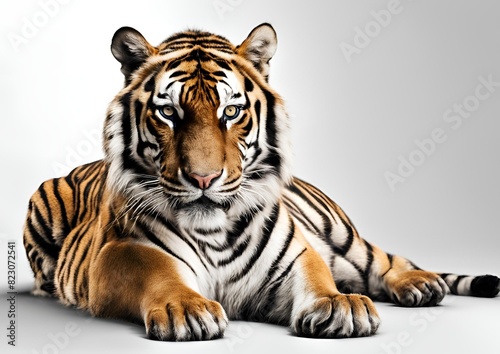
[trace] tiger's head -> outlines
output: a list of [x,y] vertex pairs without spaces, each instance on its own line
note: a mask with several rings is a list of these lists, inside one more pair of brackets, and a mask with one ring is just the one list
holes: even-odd
[[172,35],[156,47],[148,43],[140,33],[129,27],[119,28],[112,40],[111,49],[114,56],[121,64],[121,70],[125,77],[125,86],[110,104],[104,128],[105,158],[109,166],[108,186],[127,200],[127,208],[137,217],[144,213],[162,215],[184,227],[225,228],[238,215],[260,209],[278,199],[283,186],[291,180],[288,118],[281,98],[268,84],[269,62],[276,50],[277,41],[274,29],[267,23],[254,28],[241,45],[235,46],[223,37],[205,32],[190,30]]

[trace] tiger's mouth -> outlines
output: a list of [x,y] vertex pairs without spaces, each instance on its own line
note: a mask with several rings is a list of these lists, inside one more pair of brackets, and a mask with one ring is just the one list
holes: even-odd
[[213,208],[213,207],[217,208],[221,208],[222,206],[221,204],[217,203],[205,195],[202,195],[201,197],[189,203],[187,203],[187,207],[193,206],[209,208]]
[[230,208],[230,202],[217,202],[213,200],[204,194],[197,199],[196,199],[187,203],[181,204],[180,208],[192,209],[201,210],[209,210],[220,209],[226,211]]

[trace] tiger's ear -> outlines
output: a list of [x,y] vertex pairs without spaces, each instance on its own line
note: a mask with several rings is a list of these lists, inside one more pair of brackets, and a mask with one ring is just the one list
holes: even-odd
[[277,45],[277,38],[276,33],[272,26],[268,23],[264,23],[254,28],[244,42],[236,48],[236,52],[250,61],[259,72],[265,77],[266,81],[268,80],[269,72],[269,62],[275,53]]
[[131,74],[145,62],[147,58],[156,53],[157,49],[148,43],[144,37],[136,30],[130,27],[122,27],[116,31],[112,39],[111,50],[114,57],[122,64],[121,71],[124,74],[127,85],[129,83]]

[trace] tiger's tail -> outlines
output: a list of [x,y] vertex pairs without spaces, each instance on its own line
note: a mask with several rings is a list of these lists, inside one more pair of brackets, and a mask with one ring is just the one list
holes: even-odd
[[500,292],[500,280],[497,276],[491,275],[470,276],[445,273],[438,273],[439,276],[445,281],[449,288],[451,294],[458,295],[481,297],[485,297],[489,298],[494,297]]

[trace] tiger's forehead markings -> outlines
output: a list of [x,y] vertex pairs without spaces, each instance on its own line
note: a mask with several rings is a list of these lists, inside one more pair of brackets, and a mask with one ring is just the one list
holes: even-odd
[[234,46],[225,38],[221,36],[206,32],[196,31],[187,31],[172,35],[163,42],[160,46],[160,54],[163,54],[182,49],[193,48],[197,46],[208,49],[213,49],[230,54],[234,54]]
[[247,107],[249,102],[248,97],[244,91],[242,86],[240,82],[236,76],[232,71],[227,71],[225,79],[218,82],[216,86],[217,91],[220,101],[219,106],[217,109],[217,116],[222,118],[225,107],[229,105],[234,105],[238,106]]
[[[175,58],[171,55],[174,53],[165,54],[171,58],[164,64],[164,71],[160,74],[157,99],[153,101],[161,101],[165,104],[175,104],[180,106],[188,102],[202,98],[219,107],[229,104],[246,104],[246,99],[242,96],[243,88],[232,69],[230,63],[230,57],[211,48],[201,47],[199,39],[188,38],[193,43],[198,43],[190,50],[186,50],[185,45]],[[176,43],[181,39],[175,39]]]
[[[153,99],[153,103],[158,106],[170,104],[182,109],[182,104],[185,103],[181,96],[186,90],[185,86],[188,81],[193,80],[189,86],[191,89],[195,86],[198,90],[207,89],[206,85],[198,85],[199,81],[206,81],[206,76],[193,75],[187,72],[174,69],[164,73],[160,80],[158,93]],[[215,106],[222,107],[231,104],[246,105],[246,95],[243,95],[243,86],[232,71],[219,70],[211,73],[210,85],[208,87],[216,96],[218,100],[213,102]],[[198,96],[193,94],[192,99]]]

